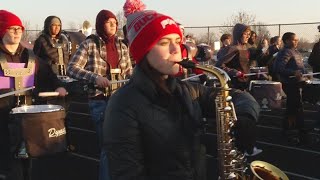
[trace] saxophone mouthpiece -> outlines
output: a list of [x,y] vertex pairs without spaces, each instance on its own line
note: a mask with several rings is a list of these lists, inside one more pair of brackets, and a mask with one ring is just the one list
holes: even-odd
[[195,68],[195,63],[191,61],[188,59],[184,59],[180,62],[177,63],[179,64],[185,68]]

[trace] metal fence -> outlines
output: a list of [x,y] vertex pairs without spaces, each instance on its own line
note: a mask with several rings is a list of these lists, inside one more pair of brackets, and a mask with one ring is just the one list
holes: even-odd
[[[258,38],[265,37],[269,38],[275,36],[282,36],[286,32],[294,32],[299,37],[300,41],[299,43],[302,48],[308,50],[312,47],[315,42],[319,40],[319,33],[318,26],[320,22],[314,22],[312,23],[301,23],[279,24],[270,24],[250,25],[251,29],[257,33]],[[233,26],[203,26],[199,27],[185,27],[185,34],[193,36],[197,43],[205,43],[213,46],[214,42],[219,40],[222,34],[227,33],[232,34],[232,30]]]
[[[319,40],[319,32],[317,28],[320,22],[313,22],[311,23],[301,23],[279,24],[269,24],[251,25],[251,29],[257,33],[258,38],[265,37],[269,38],[275,36],[282,36],[286,32],[295,32],[300,39],[299,48],[308,51],[312,48],[314,43]],[[219,40],[222,34],[227,33],[232,34],[232,30],[233,26],[200,26],[198,27],[185,27],[185,33],[193,36],[197,44],[201,43],[205,43],[213,47],[215,42]],[[24,33],[23,40],[32,42],[39,36],[40,30],[26,30]],[[78,29],[64,29],[67,31],[78,31]],[[122,36],[121,27],[118,35]]]

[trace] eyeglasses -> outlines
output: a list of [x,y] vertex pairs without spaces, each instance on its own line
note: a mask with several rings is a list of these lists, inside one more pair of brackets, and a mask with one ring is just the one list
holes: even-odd
[[18,33],[22,33],[23,29],[20,27],[15,27],[17,28],[13,27],[10,27],[12,28],[8,28],[8,32],[12,33],[16,33],[17,32]]

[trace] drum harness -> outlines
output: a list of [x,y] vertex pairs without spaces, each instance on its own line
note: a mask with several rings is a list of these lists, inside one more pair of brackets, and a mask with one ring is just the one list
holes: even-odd
[[[112,69],[110,68],[109,70],[109,74],[108,71],[106,76],[107,76],[109,80],[114,81],[118,81],[122,79],[126,79],[124,78],[126,77],[121,75],[122,71],[120,68],[116,68]],[[118,89],[124,84],[124,82],[120,82],[118,83],[114,83],[109,87],[103,88],[104,96],[108,97],[110,96]],[[87,39],[92,39],[96,45],[97,48],[100,56],[103,60],[104,59],[101,55],[102,53],[101,49],[102,49],[103,44],[98,36],[97,36],[93,34],[89,36],[88,35]],[[121,51],[120,55],[119,60],[121,60],[123,56],[122,44],[120,39],[119,38],[118,42],[120,46],[120,51]],[[97,86],[92,83],[88,84],[88,89],[98,89]],[[107,64],[111,67],[109,63],[106,61]],[[101,90],[100,87],[99,89]]]
[[[32,75],[33,71],[32,71],[35,67],[35,56],[32,50],[28,50],[29,57],[28,61],[27,66],[26,68],[10,68],[6,59],[4,55],[0,51],[0,61],[1,69],[3,72],[5,77],[10,77],[14,78],[14,84],[15,82],[14,90],[18,91],[23,89],[27,87],[23,87],[23,77],[30,75]],[[15,93],[16,99],[16,105],[18,106],[22,104],[26,104],[27,103],[26,92],[17,92],[19,93]],[[24,98],[22,103],[20,97]]]
[[[52,47],[57,49],[58,53],[58,62],[57,67],[52,66],[52,67],[55,73],[56,71],[57,73],[57,74],[62,76],[66,76],[66,66],[64,62],[64,54],[63,49],[65,46],[65,44],[63,43],[55,42],[57,43],[53,43],[49,42],[52,44]],[[68,52],[69,54],[69,51]]]

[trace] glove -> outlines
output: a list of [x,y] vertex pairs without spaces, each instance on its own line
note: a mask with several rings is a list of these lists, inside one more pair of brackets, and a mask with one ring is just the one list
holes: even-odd
[[239,71],[237,71],[236,76],[238,78],[244,78],[245,77],[243,72]]
[[300,81],[302,80],[302,75],[301,71],[298,70],[294,72],[294,75],[297,80]]

